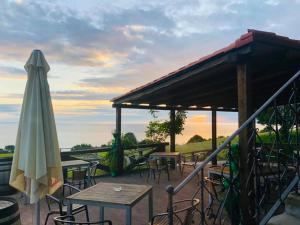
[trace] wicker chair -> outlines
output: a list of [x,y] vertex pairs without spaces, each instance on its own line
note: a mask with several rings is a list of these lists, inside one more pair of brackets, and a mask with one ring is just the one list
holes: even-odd
[[[197,206],[199,205],[200,201],[201,200],[194,198],[196,199],[188,199],[175,202],[174,201],[173,208],[174,209],[173,216],[173,224],[176,225],[189,225],[193,224],[193,220],[195,212],[198,212]],[[161,213],[153,217],[151,221],[151,225],[169,225],[168,212],[164,212],[166,213]]]
[[[64,203],[64,198],[67,196],[63,196],[63,198],[61,199],[59,199],[51,195],[46,195],[46,200],[49,212],[48,213],[44,224],[46,225],[50,216],[55,214],[58,215],[63,216],[67,215],[67,207]],[[89,221],[89,218],[88,209],[86,205],[73,204],[75,205],[72,205],[72,216],[81,212],[85,212],[87,221]],[[72,194],[80,191],[79,189],[68,184],[64,184],[63,187],[63,188],[67,188],[69,189],[69,193]],[[56,207],[53,206],[55,205]]]
[[108,220],[93,222],[78,222],[74,221],[74,217],[72,216],[61,216],[59,217],[55,217],[54,220],[55,225],[103,225],[107,224],[108,225],[112,225],[112,222]]

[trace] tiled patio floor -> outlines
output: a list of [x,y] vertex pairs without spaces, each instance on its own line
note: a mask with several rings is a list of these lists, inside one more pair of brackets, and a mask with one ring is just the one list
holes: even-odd
[[[97,179],[97,182],[112,182],[119,183],[142,184],[148,184],[153,185],[153,195],[154,215],[157,213],[166,211],[167,203],[167,195],[165,189],[168,184],[176,185],[187,176],[190,171],[186,168],[185,173],[182,177],[177,170],[171,171],[171,178],[170,182],[167,181],[167,177],[165,173],[162,173],[160,180],[160,184],[156,184],[158,183],[151,178],[147,183],[146,172],[142,178],[137,174],[131,174],[118,177],[115,178],[111,177],[104,177]],[[147,224],[148,214],[148,210],[147,197],[142,200],[134,207],[132,211],[132,215],[133,225],[143,225]],[[19,200],[19,206],[20,206],[22,225],[29,225],[33,224],[33,215],[34,209],[33,205],[24,205],[24,201],[20,197],[20,193],[13,196]],[[121,225],[125,224],[125,214],[124,210],[105,208],[105,218],[111,220],[114,225]],[[196,180],[192,180],[177,196],[176,199],[185,199],[190,198],[196,189],[197,185]],[[45,200],[42,200],[41,205],[41,224],[43,224],[45,220],[48,211]],[[89,207],[89,212],[91,220],[99,220],[99,209],[96,207]],[[48,224],[54,224],[51,218],[48,222]],[[82,214],[83,218],[85,216],[83,212]]]

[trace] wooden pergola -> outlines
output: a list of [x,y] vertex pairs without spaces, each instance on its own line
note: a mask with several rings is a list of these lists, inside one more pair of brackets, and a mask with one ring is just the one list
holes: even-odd
[[[217,137],[216,121],[217,111],[238,112],[239,126],[260,106],[291,77],[294,73],[300,69],[300,41],[291,39],[268,32],[253,30],[248,30],[248,32],[228,46],[189,64],[160,78],[135,89],[121,96],[112,99],[113,105],[116,109],[116,131],[119,135],[119,139],[118,143],[120,143],[121,128],[121,108],[143,109],[170,110],[170,120],[174,125],[175,110],[183,110],[212,111],[212,150],[216,149],[217,145],[216,139]],[[247,155],[247,151],[245,140],[249,134],[245,132],[240,135],[241,159],[243,161]],[[175,151],[175,134],[170,132],[170,147],[171,151]],[[121,158],[123,154],[120,145]]]

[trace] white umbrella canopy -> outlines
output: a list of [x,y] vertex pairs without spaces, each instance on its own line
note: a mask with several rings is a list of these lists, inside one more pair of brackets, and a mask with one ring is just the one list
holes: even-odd
[[60,153],[52,104],[49,87],[47,80],[47,73],[50,68],[44,57],[43,53],[39,50],[34,50],[24,67],[28,75],[19,124],[16,142],[16,148],[14,153],[10,178],[10,185],[22,192],[26,193],[30,199],[30,203],[36,203],[47,194],[53,194],[63,183],[63,179]]

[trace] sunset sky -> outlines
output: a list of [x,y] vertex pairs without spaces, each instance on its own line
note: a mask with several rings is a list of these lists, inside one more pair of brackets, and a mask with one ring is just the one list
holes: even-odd
[[[71,147],[76,144],[89,143],[98,146],[111,140],[111,133],[115,126],[115,111],[111,106],[111,99],[147,82],[151,81],[226,45],[238,38],[249,28],[270,31],[296,39],[300,39],[300,0],[197,0],[153,0],[149,1],[137,0],[53,0],[49,1],[29,0],[0,0],[0,148],[15,142],[20,111],[26,80],[24,65],[33,49],[39,49],[43,51],[51,69],[48,75],[60,143],[60,147]],[[180,145],[195,133],[210,138],[210,112],[190,112],[188,117],[184,134],[176,139]],[[146,110],[123,110],[122,127],[124,133],[130,131],[134,132],[140,140],[144,138],[145,127],[151,118]],[[229,135],[237,126],[235,113],[220,113],[218,117],[218,135]],[[161,112],[160,119],[167,118],[167,112]]]

